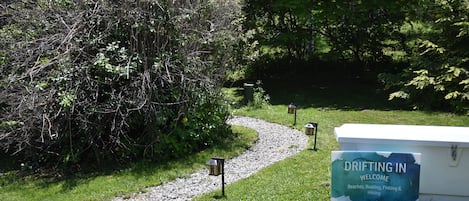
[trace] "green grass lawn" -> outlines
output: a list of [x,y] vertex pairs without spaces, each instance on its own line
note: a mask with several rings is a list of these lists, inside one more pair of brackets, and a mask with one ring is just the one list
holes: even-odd
[[126,169],[93,175],[79,175],[69,178],[60,179],[58,178],[48,178],[18,177],[11,173],[0,176],[0,200],[3,201],[66,201],[103,200],[111,200],[114,196],[121,195],[125,197],[129,197],[131,192],[139,192],[144,191],[145,187],[158,185],[164,182],[173,180],[178,177],[189,175],[196,170],[205,167],[206,162],[213,156],[221,156],[227,158],[233,157],[243,152],[257,140],[257,133],[253,130],[237,126],[233,126],[233,131],[237,134],[235,139],[224,144],[181,159],[162,164],[156,164],[148,162],[140,162]]
[[[221,190],[209,193],[195,200],[330,200],[330,154],[332,150],[338,150],[338,145],[334,136],[333,129],[345,123],[372,123],[465,126],[469,125],[469,116],[448,113],[400,110],[398,105],[392,104],[386,101],[386,96],[380,92],[368,86],[359,84],[317,84],[285,85],[274,83],[267,84],[265,88],[270,97],[271,105],[260,109],[240,107],[242,91],[238,88],[225,89],[232,104],[234,114],[255,117],[293,127],[302,131],[304,125],[310,121],[319,123],[317,150],[312,150],[313,138],[309,140],[309,148],[296,155],[274,164],[247,178],[226,186],[226,197],[220,198]],[[234,127],[239,136],[238,140],[225,146],[207,150],[180,160],[173,161],[169,163],[157,165],[150,163],[139,163],[127,169],[94,175],[78,175],[72,178],[63,179],[31,178],[18,178],[13,175],[7,174],[0,177],[0,200],[109,200],[116,195],[130,196],[130,192],[144,191],[145,187],[156,185],[190,173],[205,166],[206,162],[214,155],[229,158],[242,152],[257,138],[252,130]],[[298,105],[297,118],[297,124],[293,126],[293,115],[287,114],[287,106],[290,102]]]
[[310,121],[319,123],[317,151],[312,150],[313,142],[313,137],[310,137],[309,144],[310,148],[296,155],[274,164],[247,178],[226,186],[226,197],[220,199],[221,191],[211,192],[195,199],[200,201],[209,200],[330,200],[330,178],[331,172],[330,167],[331,159],[330,155],[332,150],[339,150],[334,134],[334,128],[346,123],[410,124],[425,125],[463,126],[469,125],[469,116],[440,112],[411,111],[392,109],[397,107],[386,101],[386,97],[371,89],[362,86],[344,85],[348,89],[340,89],[340,86],[315,86],[304,88],[277,88],[273,91],[267,90],[271,97],[272,105],[261,109],[242,108],[235,110],[234,114],[254,117],[286,125],[293,126],[293,115],[287,114],[287,105],[292,102],[298,105],[296,129],[302,130],[304,125]]

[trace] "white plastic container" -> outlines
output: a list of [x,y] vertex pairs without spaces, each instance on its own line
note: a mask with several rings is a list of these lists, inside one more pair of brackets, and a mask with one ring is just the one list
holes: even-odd
[[469,127],[429,126],[401,125],[365,124],[346,124],[335,128],[334,132],[337,140],[342,151],[375,151],[408,152],[421,153],[420,186],[420,201],[428,201],[432,200],[445,201],[456,201],[469,200]]

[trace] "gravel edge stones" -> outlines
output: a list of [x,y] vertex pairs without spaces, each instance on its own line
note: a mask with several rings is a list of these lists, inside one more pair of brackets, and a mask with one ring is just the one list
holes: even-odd
[[[225,161],[225,184],[229,184],[243,178],[245,178],[265,167],[295,154],[306,148],[308,140],[308,137],[301,132],[278,124],[268,122],[258,119],[248,117],[234,116],[228,120],[228,124],[244,126],[256,130],[259,136],[258,142],[242,154],[234,158]],[[158,186],[148,188],[145,193],[133,193],[130,199],[125,199],[121,197],[113,199],[116,201],[124,201],[133,200],[137,201],[150,200],[171,200],[176,201],[185,200],[189,200],[196,196],[221,188],[221,176],[209,176],[206,168],[194,173],[186,177],[177,179]]]

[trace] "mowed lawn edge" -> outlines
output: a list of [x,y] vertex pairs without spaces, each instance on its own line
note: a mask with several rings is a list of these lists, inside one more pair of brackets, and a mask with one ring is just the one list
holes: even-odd
[[235,138],[226,142],[223,144],[188,156],[184,158],[160,164],[148,162],[140,162],[132,165],[131,167],[106,173],[84,174],[80,174],[67,178],[40,178],[33,176],[23,177],[19,177],[13,172],[6,173],[0,176],[0,196],[2,201],[38,201],[42,200],[55,201],[59,201],[66,200],[70,201],[97,200],[111,200],[116,196],[131,197],[131,194],[137,192],[144,192],[147,187],[159,185],[159,184],[189,175],[197,170],[205,167],[208,160],[214,156],[221,156],[227,158],[231,158],[243,153],[247,149],[253,145],[258,138],[257,133],[251,129],[239,126],[232,126],[232,129],[235,134]]

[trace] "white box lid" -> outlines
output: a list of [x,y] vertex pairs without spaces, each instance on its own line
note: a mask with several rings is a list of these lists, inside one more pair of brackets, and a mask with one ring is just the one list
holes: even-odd
[[343,124],[343,125],[334,129],[334,133],[338,142],[341,143],[365,143],[388,144],[407,144],[429,146],[446,146],[455,144],[459,147],[469,147],[469,127],[437,126],[405,125],[373,124]]

